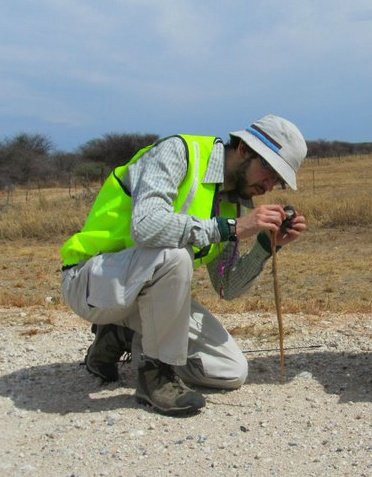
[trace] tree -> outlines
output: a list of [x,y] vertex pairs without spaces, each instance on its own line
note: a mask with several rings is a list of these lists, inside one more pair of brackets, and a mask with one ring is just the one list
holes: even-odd
[[13,184],[23,184],[30,181],[38,181],[41,175],[46,176],[46,164],[42,164],[48,157],[49,152],[53,149],[53,144],[47,137],[37,134],[32,135],[24,133],[20,133],[11,139],[6,139],[0,146],[0,173],[4,181]]
[[75,174],[82,182],[87,183],[100,180],[102,183],[102,178],[105,173],[105,165],[103,162],[93,161],[88,162],[86,161],[79,164],[75,170]]
[[316,141],[307,141],[308,151],[307,157],[327,157],[342,156],[358,154],[368,154],[372,153],[372,143],[353,143],[341,141],[328,141],[320,139]]
[[31,134],[21,133],[10,139],[5,139],[4,146],[10,150],[18,152],[25,152],[30,154],[41,155],[48,155],[54,148],[52,141],[48,137],[38,134]]
[[94,139],[89,141],[80,148],[80,153],[83,159],[96,162],[102,162],[108,165],[110,169],[126,163],[137,151],[143,147],[154,143],[158,138],[158,136],[153,134],[146,134],[142,135],[138,134],[107,134],[101,139]]

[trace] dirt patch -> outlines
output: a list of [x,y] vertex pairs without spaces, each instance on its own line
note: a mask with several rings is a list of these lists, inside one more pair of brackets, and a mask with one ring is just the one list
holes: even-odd
[[133,397],[136,384],[135,364],[123,366],[120,372],[121,382],[103,386],[100,381],[88,374],[80,364],[92,337],[87,324],[68,312],[43,307],[0,309],[0,411],[2,426],[0,449],[0,473],[4,476],[36,475],[41,476],[73,476],[233,475],[323,476],[371,476],[372,398],[371,315],[354,314],[350,315],[284,315],[285,325],[290,332],[285,337],[285,347],[320,345],[320,349],[304,348],[286,351],[286,376],[280,377],[278,352],[259,351],[264,348],[276,348],[276,318],[269,313],[230,314],[219,316],[227,328],[235,331],[235,336],[242,349],[246,350],[250,366],[250,373],[246,384],[235,392],[221,392],[203,389],[207,399],[207,406],[200,414],[187,418],[173,418],[161,416],[136,403]]

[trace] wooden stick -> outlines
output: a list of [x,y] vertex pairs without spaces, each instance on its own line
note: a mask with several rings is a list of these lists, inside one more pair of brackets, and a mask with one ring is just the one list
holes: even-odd
[[271,231],[272,264],[272,267],[274,283],[274,289],[275,301],[277,316],[279,331],[279,337],[280,359],[280,364],[281,374],[285,373],[284,372],[284,332],[282,316],[281,311],[281,298],[279,284],[277,269],[277,264],[276,241],[276,233]]

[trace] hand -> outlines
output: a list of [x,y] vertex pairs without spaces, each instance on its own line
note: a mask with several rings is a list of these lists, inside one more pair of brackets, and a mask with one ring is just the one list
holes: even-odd
[[291,221],[292,228],[287,229],[284,233],[279,230],[278,232],[277,230],[276,244],[282,246],[287,244],[299,238],[300,234],[306,229],[306,225],[304,216],[300,215],[296,215],[296,217]]
[[[243,239],[256,234],[261,231],[278,233],[281,224],[286,217],[285,213],[282,206],[277,204],[271,204],[269,205],[261,205],[256,208],[249,214],[237,219],[237,228],[236,233],[238,238]],[[295,218],[293,222],[295,224]],[[284,237],[280,238],[284,240]]]

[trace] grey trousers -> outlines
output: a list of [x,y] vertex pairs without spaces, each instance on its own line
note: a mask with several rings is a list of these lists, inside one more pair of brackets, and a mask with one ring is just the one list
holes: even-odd
[[191,298],[191,283],[193,268],[192,247],[179,249],[175,248],[131,248],[116,253],[102,254],[63,272],[62,293],[65,301],[76,314],[93,323],[102,325],[111,323],[129,327],[141,335],[142,350],[145,355],[172,365],[179,376],[188,382],[204,386],[228,389],[238,388],[245,382],[248,371],[247,360],[231,336],[217,319],[207,310]]

